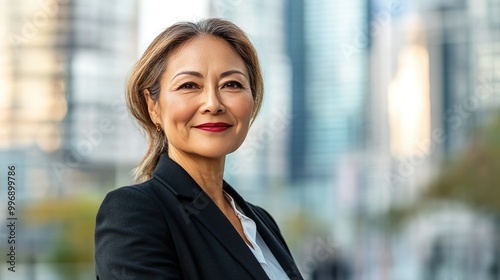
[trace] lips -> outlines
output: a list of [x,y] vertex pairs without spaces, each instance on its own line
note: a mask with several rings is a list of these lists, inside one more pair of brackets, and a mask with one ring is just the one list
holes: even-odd
[[222,122],[216,122],[214,123],[205,123],[195,126],[194,127],[198,129],[210,132],[221,132],[226,130],[232,126],[232,125]]

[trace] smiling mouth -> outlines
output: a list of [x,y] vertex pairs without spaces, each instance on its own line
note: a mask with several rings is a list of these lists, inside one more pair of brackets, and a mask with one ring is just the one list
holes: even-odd
[[195,126],[194,127],[198,129],[210,132],[221,132],[226,130],[233,126],[232,125],[225,123],[221,122],[218,122],[214,123],[206,123]]

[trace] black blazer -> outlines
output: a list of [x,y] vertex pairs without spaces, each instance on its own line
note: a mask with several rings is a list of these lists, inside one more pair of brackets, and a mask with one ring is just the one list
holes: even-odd
[[[245,243],[229,221],[215,204],[182,167],[163,153],[151,179],[141,184],[120,188],[110,192],[103,201],[96,218],[95,241],[95,259],[96,279],[106,280],[115,279],[124,280],[187,279],[218,279],[222,280],[241,279],[269,279],[259,263]],[[225,181],[223,188],[240,206],[246,215],[255,221],[258,231],[290,279],[303,279],[279,230],[275,220],[263,209],[247,202]]]

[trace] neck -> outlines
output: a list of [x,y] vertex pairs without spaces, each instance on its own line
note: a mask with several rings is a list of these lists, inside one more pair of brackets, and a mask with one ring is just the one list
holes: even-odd
[[168,156],[182,167],[208,195],[216,204],[224,202],[225,200],[223,193],[223,180],[225,157],[217,158],[207,158],[196,155],[183,153],[173,149],[169,149]]

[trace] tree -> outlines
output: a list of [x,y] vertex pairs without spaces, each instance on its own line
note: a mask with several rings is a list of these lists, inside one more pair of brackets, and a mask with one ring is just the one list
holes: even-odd
[[400,225],[431,205],[444,201],[451,201],[465,205],[474,211],[491,219],[495,229],[495,235],[497,239],[493,247],[495,260],[491,268],[491,277],[498,277],[499,270],[498,263],[500,259],[500,116],[496,116],[488,125],[478,128],[473,135],[469,144],[461,154],[454,160],[450,160],[444,164],[441,174],[424,189],[417,200],[408,207],[390,210],[389,217],[393,225]]

